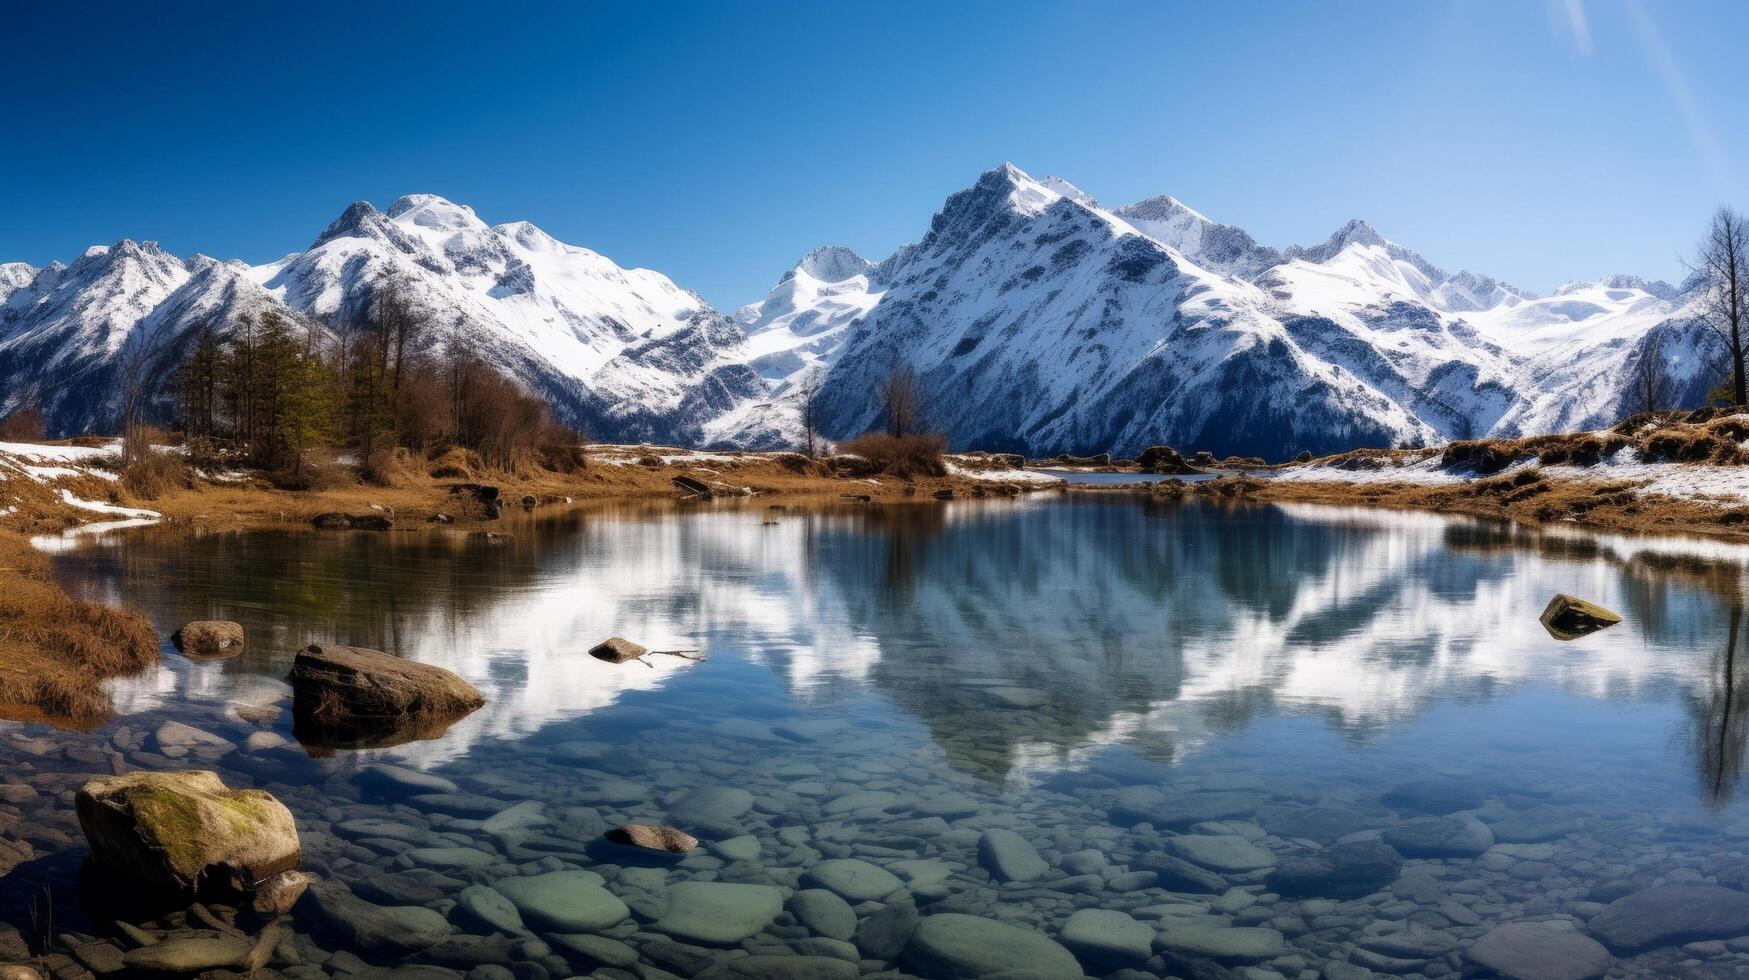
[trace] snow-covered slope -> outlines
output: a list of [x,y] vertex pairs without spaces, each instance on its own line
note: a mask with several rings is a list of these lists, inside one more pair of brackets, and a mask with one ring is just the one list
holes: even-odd
[[548,398],[559,415],[603,439],[699,442],[705,422],[765,396],[765,387],[747,365],[741,329],[694,294],[653,270],[623,268],[591,250],[560,242],[526,221],[488,227],[471,209],[429,194],[398,198],[385,213],[362,201],[351,205],[309,248],[251,273],[271,293],[293,308],[319,319],[343,324],[385,281],[396,280],[424,317],[423,347],[434,350],[453,344],[487,359]]
[[1632,379],[1644,358],[1662,360],[1667,406],[1698,405],[1710,384],[1714,344],[1689,307],[1690,290],[1620,275],[1566,286],[1546,299],[1469,270],[1451,274],[1357,218],[1319,244],[1277,251],[1166,196],[1108,210],[1060,177],[1036,180],[1008,164],[949,200],[922,241],[881,264],[883,288],[874,305],[817,359],[834,365],[826,383],[828,435],[845,436],[882,423],[876,383],[900,361],[917,371],[928,403],[927,420],[960,447],[1008,448],[1037,454],[1102,450],[1130,452],[1155,442],[1272,457],[1366,445],[1417,445],[1454,439],[1600,427],[1640,408]]
[[1633,379],[1650,357],[1661,361],[1668,407],[1698,404],[1711,382],[1717,342],[1693,316],[1693,283],[1676,286],[1625,275],[1568,284],[1544,298],[1467,270],[1451,274],[1359,219],[1317,244],[1276,250],[1165,195],[1110,209],[1062,177],[1034,178],[1006,164],[949,198],[922,238],[876,263],[836,245],[810,251],[761,299],[727,317],[656,271],[623,268],[593,251],[560,242],[526,221],[489,226],[469,208],[428,194],[400,198],[384,212],[363,201],[349,206],[303,250],[262,266],[169,255],[150,242],[94,247],[70,265],[0,264],[0,413],[41,400],[56,435],[112,428],[120,353],[132,337],[154,337],[154,376],[165,378],[197,330],[270,309],[321,329],[344,331],[387,282],[397,282],[422,315],[424,349],[460,348],[486,359],[549,400],[558,415],[604,440],[775,447],[800,441],[797,389],[806,378],[820,381],[824,435],[845,438],[882,423],[877,383],[901,362],[920,376],[927,424],[947,432],[956,448],[1130,452],[1155,443],[1279,458],[1293,453],[1602,427],[1642,407]]

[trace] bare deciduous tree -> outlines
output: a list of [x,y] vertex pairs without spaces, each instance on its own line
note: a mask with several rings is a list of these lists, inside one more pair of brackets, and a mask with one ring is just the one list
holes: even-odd
[[1663,355],[1663,337],[1655,331],[1648,335],[1639,357],[1633,367],[1633,389],[1637,411],[1650,413],[1658,411],[1668,397],[1668,371]]
[[817,456],[819,403],[822,387],[819,372],[811,372],[801,380],[796,389],[795,395],[805,440],[805,452],[808,457]]
[[1701,315],[1723,342],[1729,363],[1727,369],[1733,403],[1739,407],[1749,403],[1749,392],[1746,388],[1746,356],[1749,350],[1749,285],[1749,223],[1742,214],[1727,206],[1722,206],[1714,214],[1707,231],[1697,246],[1693,268],[1703,279],[1705,291]]
[[909,364],[896,359],[881,382],[878,395],[888,434],[896,438],[903,438],[918,431],[920,425],[921,399],[915,374]]

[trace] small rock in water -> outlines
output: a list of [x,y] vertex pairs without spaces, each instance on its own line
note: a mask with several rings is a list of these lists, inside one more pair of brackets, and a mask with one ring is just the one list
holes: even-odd
[[240,624],[228,621],[196,621],[184,625],[172,635],[172,640],[178,650],[186,655],[212,658],[233,656],[243,650],[245,639],[244,631]]
[[1473,857],[1481,854],[1494,844],[1493,835],[1486,825],[1470,816],[1415,817],[1386,829],[1381,834],[1381,839],[1406,857],[1419,858],[1446,857]]
[[841,896],[850,903],[878,900],[900,889],[903,885],[899,878],[879,867],[860,859],[825,859],[814,865],[803,877],[803,882],[813,887],[824,888]]
[[648,653],[647,648],[620,637],[612,637],[593,647],[588,651],[589,655],[597,659],[613,663],[620,663],[641,658]]
[[1277,862],[1272,854],[1241,837],[1228,835],[1187,835],[1168,839],[1162,844],[1168,852],[1180,858],[1217,871],[1230,872],[1252,871],[1272,866]]
[[249,906],[258,916],[275,917],[287,914],[302,896],[310,883],[309,876],[295,870],[281,872],[257,884]]
[[849,940],[857,931],[857,916],[846,901],[835,893],[822,888],[809,888],[796,892],[789,900],[787,908],[800,924],[819,935],[838,940]]
[[1334,845],[1312,854],[1294,857],[1282,862],[1268,877],[1267,884],[1272,890],[1291,898],[1318,896],[1347,900],[1358,898],[1386,888],[1396,880],[1403,865],[1403,859],[1394,848],[1378,840],[1361,840]]
[[698,839],[674,827],[638,824],[629,824],[608,832],[606,836],[615,843],[657,851],[673,853],[684,853],[699,847]]
[[289,678],[294,691],[294,707],[300,742],[367,748],[438,737],[452,722],[484,705],[485,699],[477,689],[448,670],[364,648],[334,645],[312,645],[297,654]]
[[493,887],[512,902],[525,919],[544,929],[569,933],[586,933],[604,930],[625,920],[631,914],[624,902],[603,887],[601,876],[582,870],[562,870],[539,875],[499,879]]
[[1014,831],[998,828],[983,832],[978,844],[980,862],[992,875],[1003,881],[1031,881],[1043,876],[1050,867],[1039,855],[1031,844]]
[[1578,932],[1570,923],[1559,921],[1511,923],[1497,927],[1479,938],[1465,951],[1469,960],[1512,980],[1591,980],[1606,973],[1614,962],[1614,958],[1604,946]]
[[1658,886],[1631,894],[1611,903],[1588,922],[1589,931],[1611,947],[1624,953],[1701,940],[1737,937],[1749,931],[1749,894],[1715,885],[1694,883],[1677,883]]
[[942,913],[924,917],[903,954],[903,962],[912,971],[922,976],[969,978],[1003,976],[1026,977],[1079,977],[1084,974],[1074,955],[1058,943],[1038,932],[988,918],[958,913]]
[[1140,967],[1149,958],[1155,929],[1120,911],[1096,909],[1083,909],[1074,913],[1064,925],[1059,936],[1061,942],[1085,961],[1097,967],[1107,968],[1117,966]]
[[761,932],[783,909],[783,891],[773,886],[709,881],[687,881],[669,888],[667,911],[648,928],[686,942],[712,946],[733,946]]
[[1582,637],[1622,622],[1620,615],[1604,607],[1567,594],[1557,594],[1550,601],[1540,617],[1540,621],[1550,635],[1556,639],[1566,641]]

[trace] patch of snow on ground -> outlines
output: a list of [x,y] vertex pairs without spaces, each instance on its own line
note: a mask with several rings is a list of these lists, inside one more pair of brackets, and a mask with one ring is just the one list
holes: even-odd
[[60,493],[63,502],[76,508],[129,518],[157,520],[160,516],[157,512],[145,509],[129,508],[101,502],[86,501],[77,497],[70,491],[63,488]]
[[951,461],[945,461],[945,468],[950,475],[982,481],[1044,485],[1065,484],[1067,481],[1060,477],[1038,472],[1020,469],[973,469],[958,465]]
[[32,443],[0,442],[0,452],[30,460],[66,462],[90,461],[97,457],[116,454],[120,449],[120,441],[116,440],[99,447],[82,447],[66,445],[41,445]]

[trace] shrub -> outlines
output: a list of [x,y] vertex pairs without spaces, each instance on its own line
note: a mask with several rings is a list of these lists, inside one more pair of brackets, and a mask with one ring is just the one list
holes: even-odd
[[871,432],[840,445],[841,451],[863,458],[874,471],[902,478],[911,478],[917,476],[945,476],[946,469],[941,457],[948,447],[945,438],[939,435],[921,434],[894,436],[885,433]]
[[186,460],[179,455],[152,449],[128,462],[121,471],[120,483],[131,495],[144,500],[154,500],[172,488],[185,488],[192,485],[192,471]]
[[428,473],[435,478],[472,480],[485,465],[477,452],[461,447],[451,447],[434,460]]

